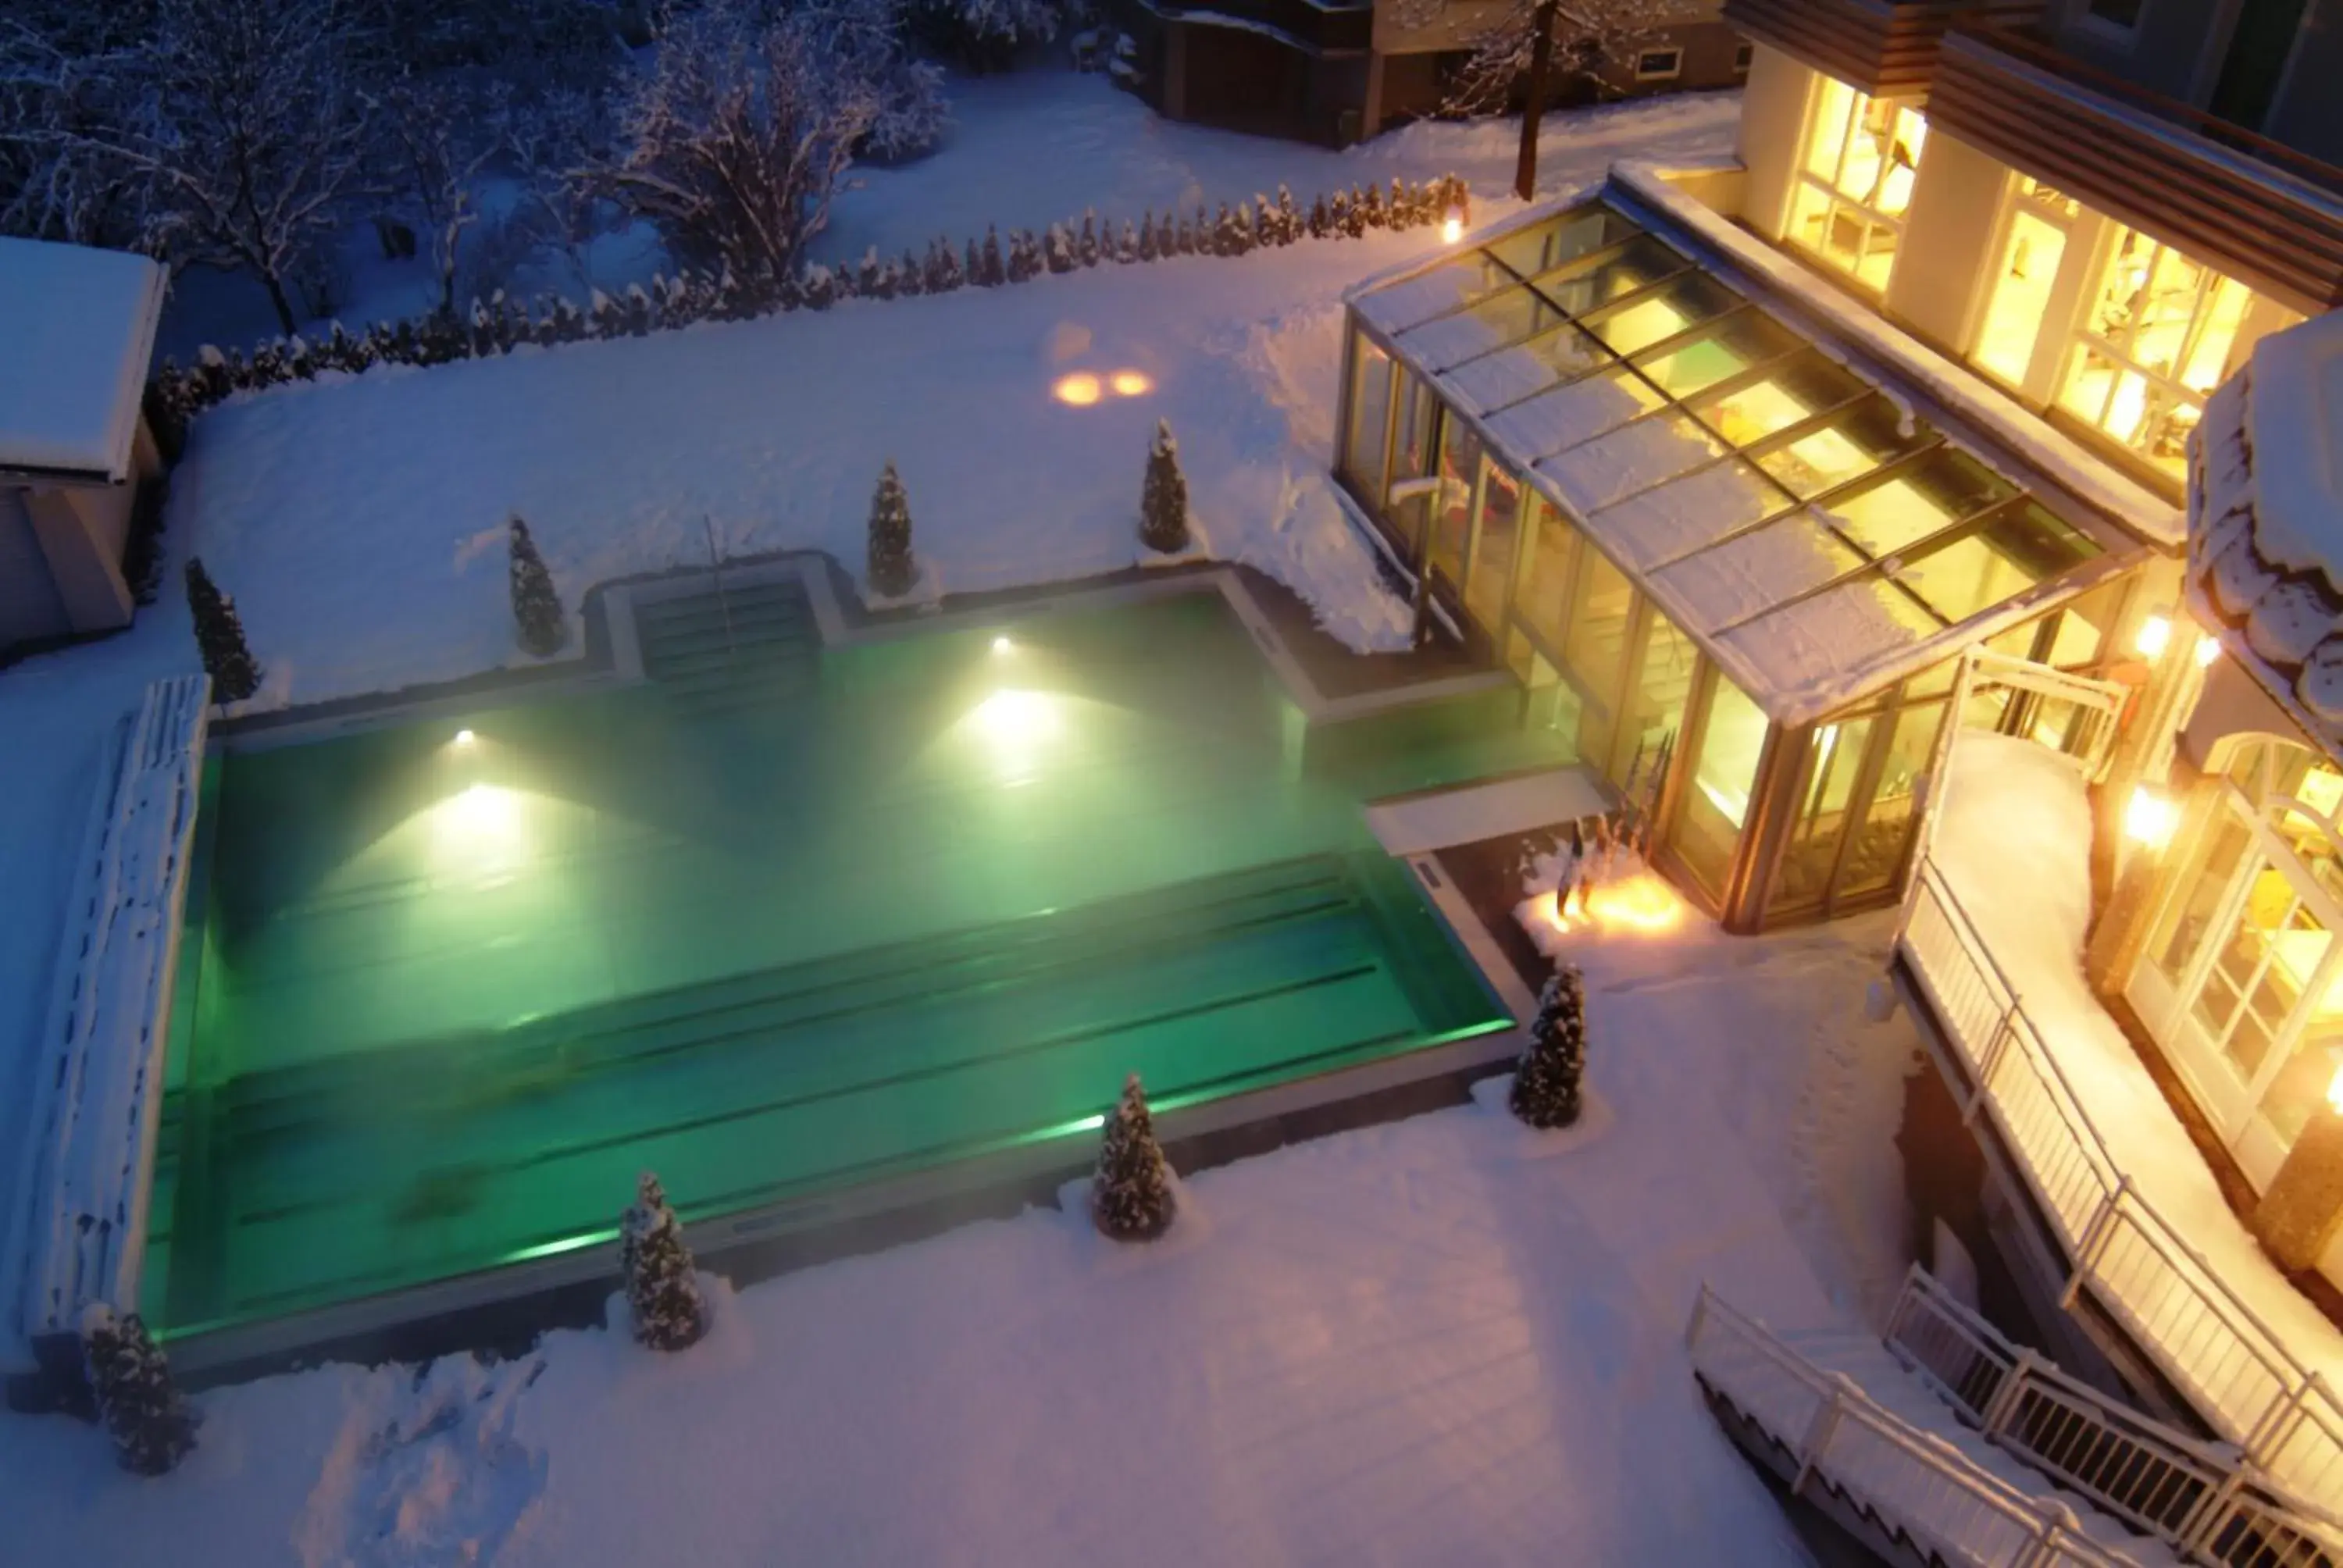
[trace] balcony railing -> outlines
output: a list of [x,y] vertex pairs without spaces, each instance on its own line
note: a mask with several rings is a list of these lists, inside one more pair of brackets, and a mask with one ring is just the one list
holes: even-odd
[[1968,1081],[1960,1096],[1965,1121],[1988,1120],[2070,1267],[2063,1298],[2069,1306],[2085,1290],[2204,1417],[2281,1485],[2321,1505],[2343,1497],[2343,1404],[2321,1375],[2307,1367],[2121,1171],[2092,1119],[1938,867],[1925,858],[1917,870],[1913,906],[1896,943],[1899,954]]

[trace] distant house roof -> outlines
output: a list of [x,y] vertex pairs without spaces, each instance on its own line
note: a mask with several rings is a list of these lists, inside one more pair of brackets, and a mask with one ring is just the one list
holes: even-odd
[[29,471],[80,479],[114,481],[126,477],[166,277],[161,266],[130,253],[12,238],[0,238],[0,470]]
[[2248,364],[2210,398],[2190,449],[2188,578],[2192,606],[2233,655],[2330,754],[2343,758],[2343,313],[2336,311],[2260,340]]

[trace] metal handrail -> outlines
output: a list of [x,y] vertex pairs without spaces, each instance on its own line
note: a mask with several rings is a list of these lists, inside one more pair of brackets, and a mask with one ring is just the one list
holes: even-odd
[[2068,1306],[2086,1286],[2211,1422],[2278,1483],[2318,1503],[2343,1495],[2343,1407],[2322,1376],[2307,1367],[2121,1172],[2092,1119],[1937,866],[1925,857],[1915,875],[1915,897],[1896,942],[1971,1077],[1962,1111],[1966,1122],[1987,1113],[2066,1252],[2071,1268],[2061,1303]]
[[1915,1264],[1882,1336],[1890,1352],[1994,1442],[2137,1528],[2157,1535],[2189,1559],[2212,1568],[2233,1563],[2237,1542],[2252,1541],[2257,1563],[2343,1559],[2343,1521],[2276,1492],[2252,1464],[2232,1451],[2203,1442],[2103,1395],[2005,1337]]
[[2107,71],[2061,51],[2037,36],[2011,26],[1981,20],[1956,21],[1947,28],[2007,54],[2045,73],[2195,134],[2229,152],[2269,164],[2292,176],[2332,194],[2343,193],[2343,168],[2203,110]]
[[1685,1334],[1689,1355],[1702,1382],[1773,1434],[1799,1463],[1791,1491],[1801,1493],[1816,1476],[1948,1561],[1997,1568],[2115,1568],[2135,1562],[2083,1535],[2071,1512],[2054,1499],[2032,1497],[1873,1402],[1850,1377],[1816,1366],[1704,1285]]

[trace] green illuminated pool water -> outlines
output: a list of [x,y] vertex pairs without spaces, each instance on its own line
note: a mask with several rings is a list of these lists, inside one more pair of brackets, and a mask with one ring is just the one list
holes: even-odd
[[1361,798],[1554,759],[1552,740],[1495,722],[1384,721],[1309,740],[1240,625],[1215,594],[1103,611],[1047,614],[996,633],[942,633],[820,654],[818,675],[689,700],[665,685],[528,702],[328,741],[228,755],[210,765],[176,1005],[146,1280],[150,1309],[174,1332],[299,1311],[600,1240],[648,1167],[692,1218],[821,1191],[1041,1136],[1077,1138],[1134,1070],[1161,1103],[1184,1103],[1503,1025],[1501,1011],[1411,882],[1363,829]]

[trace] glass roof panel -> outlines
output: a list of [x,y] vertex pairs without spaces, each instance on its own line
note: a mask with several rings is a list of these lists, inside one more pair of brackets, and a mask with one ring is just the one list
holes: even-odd
[[1719,641],[1746,664],[1766,689],[1777,694],[1801,693],[1833,702],[1858,699],[1871,687],[1863,673],[1891,665],[1899,650],[1914,646],[1942,629],[1937,620],[1894,584],[1867,574],[1790,604],[1725,633]]
[[1654,573],[1654,580],[1666,583],[1695,629],[1713,630],[1761,614],[1798,595],[1811,591],[1864,565],[1864,558],[1811,514],[1800,511],[1689,557]]
[[1907,429],[1905,413],[1886,396],[1870,397],[1826,421],[1816,429],[1777,440],[1753,454],[1759,465],[1801,497],[1810,497],[1861,477],[1882,464],[1916,451],[1937,438],[1926,424],[1912,420]]
[[1839,529],[1874,558],[1888,556],[1984,508],[2016,495],[2016,489],[1973,458],[1948,447],[1939,447],[1913,462],[1887,471],[1817,506]]
[[1687,398],[1755,365],[1801,347],[1805,340],[1755,308],[1740,309],[1710,324],[1709,329],[1688,342],[1650,352],[1634,361],[1657,385],[1673,396]]
[[1646,569],[1689,554],[1794,503],[1784,491],[1747,460],[1735,456],[1609,507],[1591,517],[1589,526],[1624,563]]
[[1647,235],[1639,234],[1614,250],[1580,258],[1533,279],[1534,286],[1564,313],[1578,317],[1690,266],[1684,256]]
[[1477,249],[1432,269],[1359,297],[1355,303],[1362,316],[1387,332],[1397,333],[1485,297],[1519,281],[1510,271]]
[[1547,302],[1526,286],[1516,286],[1462,310],[1427,322],[1399,334],[1395,341],[1412,357],[1431,372],[1443,372],[1471,358],[1531,337],[1563,321],[1563,317]]
[[1453,388],[1478,412],[1502,407],[1614,361],[1614,356],[1597,341],[1576,326],[1565,325],[1521,343],[1466,362],[1443,377],[1444,385]]
[[1761,371],[1721,386],[1686,402],[1691,410],[1736,446],[1748,447],[1775,436],[1866,392],[1868,384],[1816,349],[1808,349],[1769,365]]
[[1916,591],[1947,621],[1962,621],[1993,608],[2025,590],[2101,553],[2097,544],[2031,499],[2004,509],[1908,558],[1896,573],[1897,580]]
[[1486,251],[1523,277],[1551,270],[1591,252],[1626,240],[1640,232],[1633,223],[1608,207],[1592,202],[1564,213],[1549,221],[1497,238],[1487,245]]
[[1719,316],[1743,303],[1741,297],[1706,273],[1685,273],[1642,295],[1613,306],[1585,318],[1585,326],[1614,350],[1630,355],[1678,335],[1700,322]]
[[1506,408],[1488,418],[1489,428],[1498,440],[1533,461],[1614,429],[1643,414],[1664,406],[1664,397],[1630,370],[1623,367],[1559,387]]
[[1674,412],[1644,418],[1537,463],[1584,515],[1681,474],[1725,452],[1725,443],[1686,414]]

